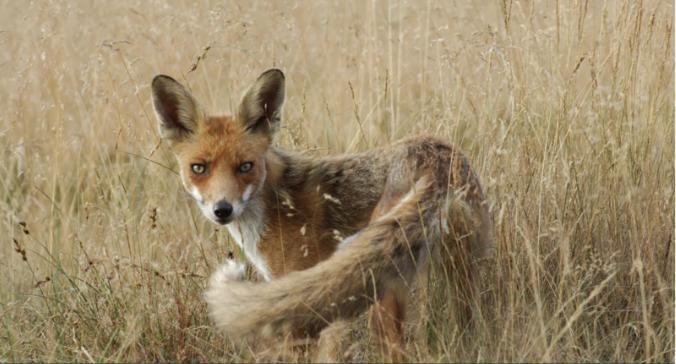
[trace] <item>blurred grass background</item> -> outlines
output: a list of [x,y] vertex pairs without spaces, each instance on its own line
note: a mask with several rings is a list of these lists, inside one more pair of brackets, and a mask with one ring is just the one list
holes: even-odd
[[[273,2],[47,1],[0,1],[0,159],[0,361],[235,361],[264,359],[255,347],[225,340],[210,324],[201,295],[208,275],[233,245],[225,231],[204,220],[181,186],[170,150],[159,143],[148,87],[154,74],[167,73],[187,85],[211,112],[233,111],[246,87],[266,68],[279,67],[287,74],[287,100],[278,145],[319,156],[378,147],[412,134],[436,135],[460,146],[475,164],[490,200],[497,247],[482,291],[484,316],[473,333],[462,333],[446,313],[445,300],[434,295],[427,303],[429,313],[420,319],[427,334],[410,336],[408,350],[412,361],[674,361],[674,92],[673,3],[659,0],[572,1],[277,1]],[[346,359],[378,360],[368,341],[358,340],[347,349]],[[361,337],[364,328],[355,323],[354,336]]]

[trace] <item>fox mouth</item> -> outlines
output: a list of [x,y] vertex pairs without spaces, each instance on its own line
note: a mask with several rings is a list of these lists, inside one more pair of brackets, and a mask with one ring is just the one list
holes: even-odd
[[219,217],[214,218],[214,221],[219,224],[222,225],[226,225],[232,222],[235,219],[231,216],[227,218],[217,218]]

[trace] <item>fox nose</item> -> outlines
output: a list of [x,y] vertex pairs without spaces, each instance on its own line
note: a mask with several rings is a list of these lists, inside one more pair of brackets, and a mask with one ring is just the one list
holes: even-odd
[[220,220],[225,220],[229,218],[231,216],[233,209],[232,205],[226,201],[222,200],[222,201],[217,202],[214,207],[214,215]]

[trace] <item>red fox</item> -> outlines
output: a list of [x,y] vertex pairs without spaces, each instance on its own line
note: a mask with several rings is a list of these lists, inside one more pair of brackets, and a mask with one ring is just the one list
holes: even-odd
[[369,323],[394,360],[403,349],[402,323],[405,318],[409,281],[429,259],[441,259],[455,285],[459,313],[466,321],[471,317],[476,291],[477,259],[484,256],[492,241],[487,204],[478,179],[465,157],[451,145],[431,137],[410,138],[387,147],[356,154],[317,158],[283,150],[272,145],[273,137],[281,122],[285,90],[285,76],[280,70],[272,69],[261,74],[245,94],[237,111],[233,115],[209,116],[187,89],[169,76],[157,75],[152,82],[153,101],[162,138],[168,141],[177,159],[182,181],[207,218],[226,227],[263,282],[243,282],[244,264],[229,260],[214,273],[205,296],[213,321],[230,336],[258,333],[315,336],[331,322],[355,317],[370,308]]

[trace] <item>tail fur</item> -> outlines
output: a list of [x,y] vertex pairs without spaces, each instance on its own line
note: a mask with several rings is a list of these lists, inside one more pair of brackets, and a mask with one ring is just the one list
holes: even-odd
[[385,203],[392,208],[382,209],[382,215],[373,217],[369,225],[351,237],[351,241],[330,258],[309,269],[292,273],[269,282],[257,283],[240,281],[241,268],[229,261],[213,275],[205,296],[212,319],[227,335],[234,336],[248,335],[257,332],[271,335],[278,334],[303,327],[308,333],[317,332],[335,319],[349,319],[365,311],[376,299],[387,283],[393,279],[411,279],[421,258],[427,253],[426,242],[437,240],[432,236],[440,233],[439,215],[433,183],[426,177],[421,177],[404,196]]

